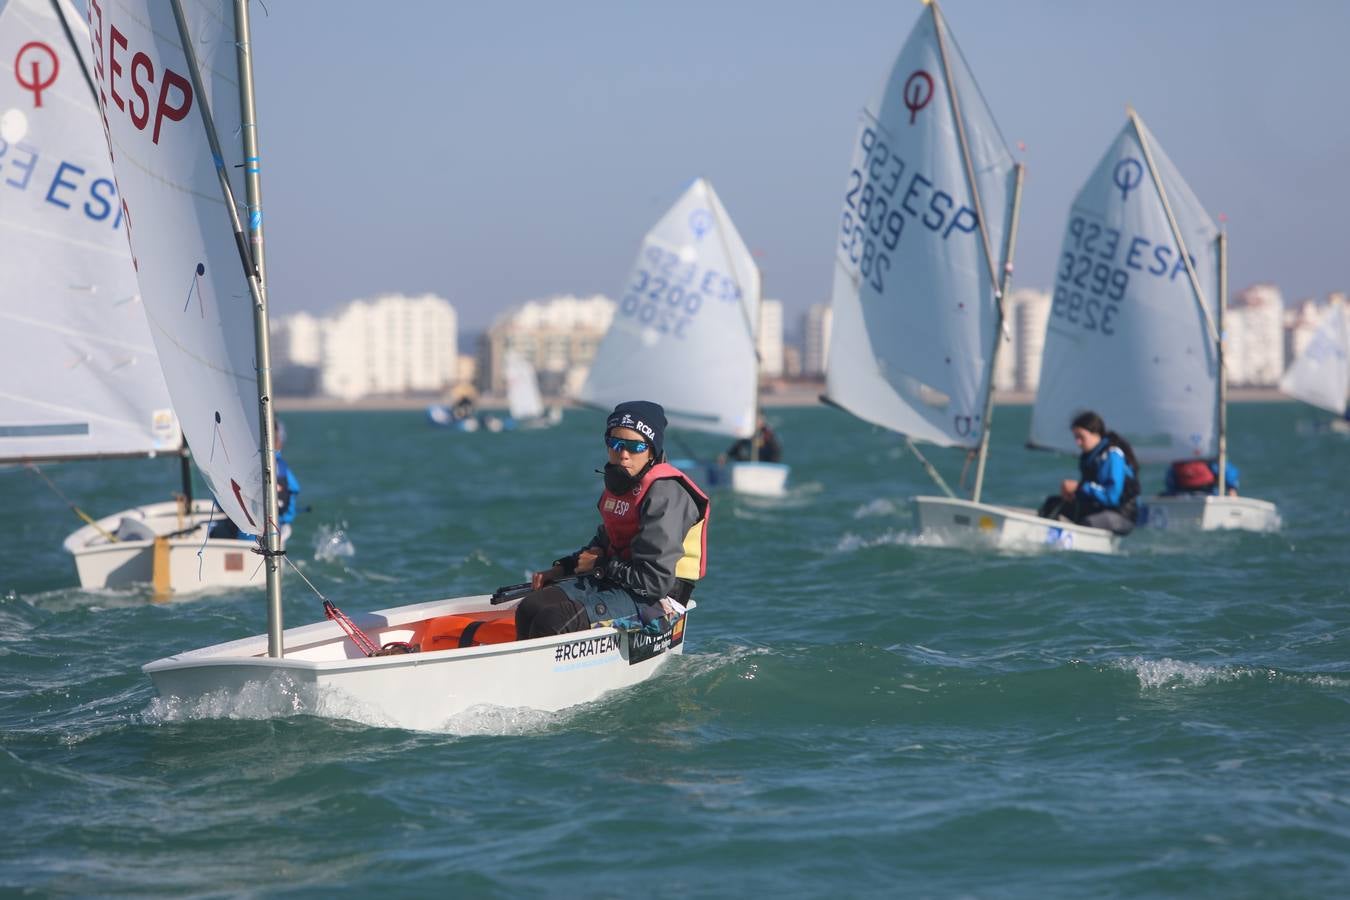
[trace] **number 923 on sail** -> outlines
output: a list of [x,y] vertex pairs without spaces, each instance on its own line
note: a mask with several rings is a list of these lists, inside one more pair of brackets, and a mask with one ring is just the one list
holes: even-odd
[[897,249],[909,222],[915,221],[933,235],[946,242],[954,232],[968,235],[976,233],[978,217],[972,208],[955,200],[953,193],[936,184],[893,149],[876,126],[864,120],[855,148],[844,199],[838,255],[846,266],[854,270],[878,292],[885,291],[885,276],[891,268],[891,256]]

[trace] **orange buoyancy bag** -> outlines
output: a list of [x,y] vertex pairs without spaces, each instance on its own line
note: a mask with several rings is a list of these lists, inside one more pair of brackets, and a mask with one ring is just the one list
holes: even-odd
[[462,648],[509,642],[516,639],[515,615],[514,609],[442,616],[421,622],[416,627],[410,643],[420,646],[422,652]]
[[1213,487],[1216,482],[1216,477],[1208,462],[1200,459],[1191,459],[1178,461],[1172,464],[1173,481],[1177,489],[1187,491],[1207,490]]

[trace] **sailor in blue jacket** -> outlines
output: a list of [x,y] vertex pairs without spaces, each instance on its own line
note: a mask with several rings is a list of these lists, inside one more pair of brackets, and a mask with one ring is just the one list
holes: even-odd
[[1115,432],[1107,430],[1100,416],[1093,412],[1083,412],[1072,421],[1071,428],[1075,442],[1082,451],[1079,461],[1080,479],[1063,479],[1059,495],[1048,497],[1039,514],[1048,518],[1065,518],[1076,523],[1109,530],[1123,536],[1133,530],[1138,515],[1137,498],[1140,492],[1137,461],[1128,442]]
[[[1192,494],[1216,494],[1218,490],[1218,459],[1202,460],[1177,460],[1170,465],[1165,475],[1164,496],[1170,496]],[[1238,496],[1239,480],[1239,469],[1229,461],[1225,460],[1225,488],[1228,496]]]

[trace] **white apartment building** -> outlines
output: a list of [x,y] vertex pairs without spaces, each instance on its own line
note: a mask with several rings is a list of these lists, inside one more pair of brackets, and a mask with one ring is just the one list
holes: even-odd
[[759,331],[757,341],[757,350],[759,358],[759,377],[764,378],[781,378],[784,373],[784,331],[783,308],[781,301],[770,299],[761,299]]
[[828,304],[818,303],[810,306],[804,317],[803,324],[803,375],[810,377],[823,377],[827,369],[832,321],[832,309]]
[[458,364],[456,312],[450,302],[431,294],[414,297],[392,294],[349,303],[325,322],[319,383],[323,393],[351,401],[364,396],[441,391],[454,382]]
[[1273,284],[1256,284],[1239,293],[1230,306],[1224,319],[1225,341],[1225,363],[1229,384],[1237,386],[1269,386],[1277,384],[1285,368],[1284,307],[1282,293]]
[[614,302],[601,294],[583,298],[572,295],[564,295],[542,300],[530,301],[498,318],[483,336],[479,350],[478,385],[483,392],[500,394],[505,392],[505,359],[508,353],[518,353],[535,365],[544,394],[574,394],[583,383],[588,369],[611,322],[615,308]]
[[323,320],[308,313],[302,312],[275,320],[271,324],[270,339],[273,363],[277,365],[292,365],[318,368],[322,357]]
[[1016,391],[1034,393],[1038,390],[1046,331],[1051,311],[1052,295],[1047,291],[1028,289],[1019,289],[1011,292],[1008,298],[1009,310],[1006,314],[1012,319],[1011,336],[1014,345],[1013,362],[1013,384]]

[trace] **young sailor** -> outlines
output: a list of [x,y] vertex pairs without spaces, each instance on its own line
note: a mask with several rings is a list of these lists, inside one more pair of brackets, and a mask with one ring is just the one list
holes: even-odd
[[555,561],[550,569],[533,574],[533,591],[523,598],[515,613],[518,640],[581,630],[619,619],[641,624],[645,630],[661,634],[684,608],[696,581],[706,573],[706,528],[710,507],[708,497],[688,476],[664,461],[663,442],[666,419],[662,406],[645,400],[620,403],[607,418],[604,438],[608,457],[604,470],[604,488],[598,504],[602,522],[591,542],[574,554]]
[[769,426],[764,416],[760,414],[757,424],[757,435],[752,438],[743,438],[735,441],[719,459],[719,463],[725,463],[729,460],[734,461],[748,461],[752,459],[753,447],[752,442],[757,440],[759,444],[758,461],[778,463],[782,458],[782,448],[777,436]]
[[[1218,459],[1180,459],[1171,463],[1165,475],[1163,496],[1170,496],[1192,494],[1218,494]],[[1225,483],[1226,493],[1230,496],[1238,496],[1240,474],[1237,467],[1226,459],[1225,464]]]
[[1109,530],[1118,535],[1125,535],[1133,531],[1138,513],[1136,498],[1140,495],[1137,460],[1128,442],[1113,431],[1107,431],[1101,417],[1092,411],[1079,413],[1070,425],[1076,444],[1082,452],[1079,461],[1080,479],[1063,479],[1059,494],[1047,497],[1038,514],[1047,518],[1064,518],[1076,523]]

